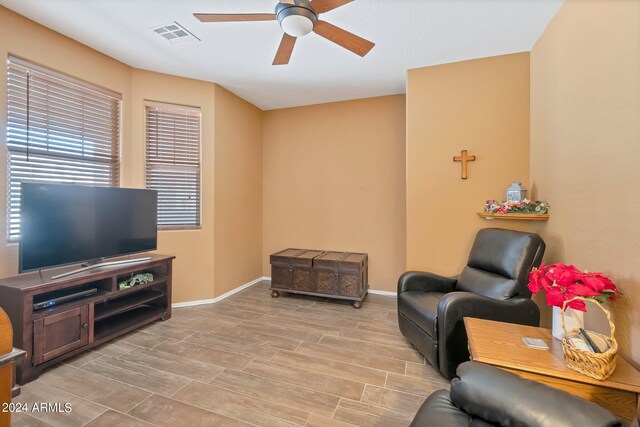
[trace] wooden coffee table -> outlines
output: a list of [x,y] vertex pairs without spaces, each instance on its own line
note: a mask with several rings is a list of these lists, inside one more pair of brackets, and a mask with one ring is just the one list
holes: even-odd
[[[617,367],[611,377],[603,381],[596,380],[572,370],[565,365],[561,341],[553,338],[549,329],[465,317],[464,321],[469,341],[471,361],[489,364],[514,373],[522,377],[533,380],[584,398],[606,408],[619,417],[629,421],[635,420],[640,390],[640,373],[619,355],[617,359]],[[551,348],[546,350],[527,347],[522,340],[523,336],[543,339]]]

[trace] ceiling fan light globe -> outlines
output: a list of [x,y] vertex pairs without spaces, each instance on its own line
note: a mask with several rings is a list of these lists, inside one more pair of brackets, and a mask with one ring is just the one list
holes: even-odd
[[285,17],[280,21],[280,25],[283,31],[289,35],[295,37],[300,37],[304,36],[308,34],[313,30],[314,26],[314,22],[306,16],[298,15],[290,15]]

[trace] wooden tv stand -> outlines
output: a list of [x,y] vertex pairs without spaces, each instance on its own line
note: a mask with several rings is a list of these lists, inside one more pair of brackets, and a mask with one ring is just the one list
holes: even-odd
[[[16,381],[22,385],[37,378],[44,369],[59,362],[158,319],[166,320],[171,317],[171,288],[173,256],[152,255],[150,260],[132,264],[100,267],[52,281],[53,276],[76,269],[78,265],[67,266],[44,271],[27,273],[0,280],[0,306],[6,311],[14,327],[13,345],[26,351],[26,356],[16,370]],[[34,300],[49,299],[53,292],[62,292],[83,290],[89,288],[97,288],[97,294],[34,311]],[[138,285],[118,291],[118,283],[138,273],[153,273],[153,282]]]

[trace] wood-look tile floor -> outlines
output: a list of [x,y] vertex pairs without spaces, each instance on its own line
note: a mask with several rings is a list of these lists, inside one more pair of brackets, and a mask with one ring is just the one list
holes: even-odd
[[392,426],[407,426],[426,396],[438,389],[448,388],[448,384],[400,334],[397,323],[395,298],[368,295],[359,311],[346,302],[309,297],[283,295],[276,299],[270,298],[269,282],[261,282],[217,304],[175,309],[170,321],[154,323],[50,369],[37,380],[25,386],[15,403],[71,403],[71,413],[18,413],[13,416],[13,426],[89,426],[93,427],[132,426]]

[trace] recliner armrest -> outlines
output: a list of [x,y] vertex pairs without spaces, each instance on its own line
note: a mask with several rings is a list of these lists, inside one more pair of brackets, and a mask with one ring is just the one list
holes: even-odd
[[469,427],[472,421],[472,417],[457,407],[451,400],[448,390],[439,390],[430,394],[419,409],[409,427],[434,427],[438,426],[455,427]]
[[418,291],[431,292],[446,293],[454,291],[457,281],[457,276],[451,277],[446,277],[427,272],[413,271],[408,271],[399,276],[397,292],[399,294],[406,291]]
[[538,326],[539,322],[539,310],[537,306],[531,299],[518,297],[514,297],[507,300],[498,300],[469,292],[451,292],[441,298],[438,307],[438,315],[439,323],[446,325],[460,321],[465,317],[473,317],[490,320],[503,321],[507,322],[533,326]]
[[514,297],[507,300],[498,300],[468,292],[451,292],[442,297],[438,306],[438,341],[440,349],[438,359],[440,371],[449,378],[454,378],[456,366],[468,359],[467,336],[463,321],[464,316],[534,326],[539,326],[540,314],[538,306],[530,299],[518,297]]
[[520,425],[524,426],[557,427],[589,426],[598,427],[618,427],[622,424],[612,413],[594,403],[546,385],[522,378],[514,374],[489,365],[470,362],[459,365],[457,372],[459,377],[451,381],[450,401],[471,416],[480,418],[495,425],[506,426]]

